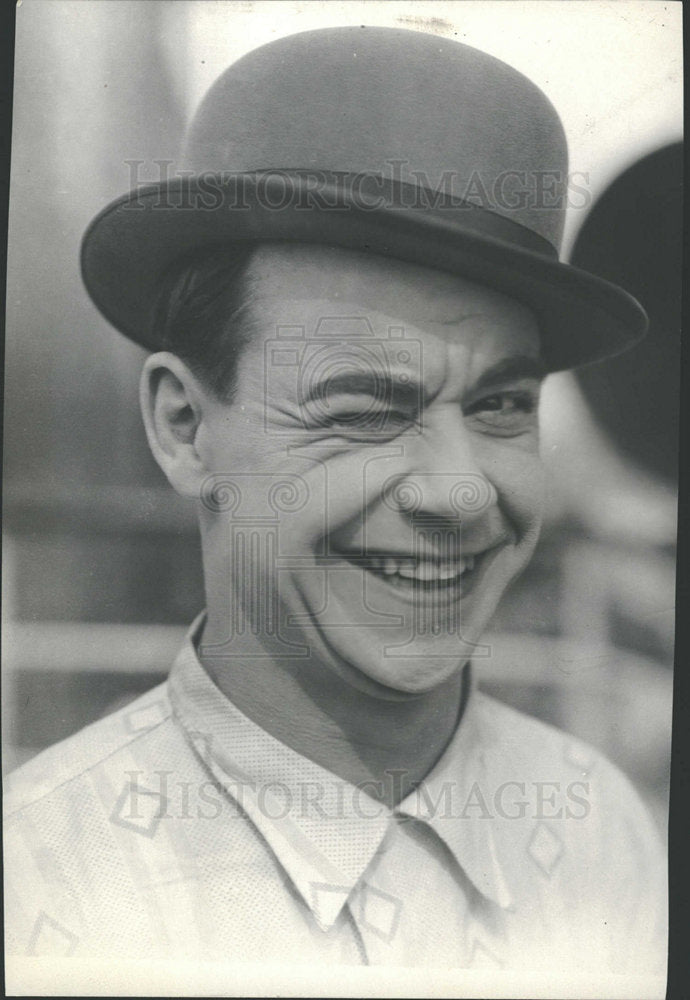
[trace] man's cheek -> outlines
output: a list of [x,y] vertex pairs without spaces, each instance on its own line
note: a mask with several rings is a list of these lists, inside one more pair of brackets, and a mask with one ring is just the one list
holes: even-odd
[[[308,504],[285,519],[285,525],[290,527],[290,536],[304,544],[320,549],[327,539],[336,534],[343,538],[349,533],[359,536],[366,511],[381,501],[383,486],[390,476],[392,459],[399,459],[400,446],[374,446],[340,441],[336,443],[326,442],[303,448],[292,459],[291,468],[299,473],[309,492]],[[316,554],[329,555],[325,550]]]
[[499,502],[505,514],[514,525],[520,537],[537,535],[540,529],[545,507],[546,489],[546,477],[543,465],[538,455],[516,450],[510,460],[494,467],[492,479],[499,497]]

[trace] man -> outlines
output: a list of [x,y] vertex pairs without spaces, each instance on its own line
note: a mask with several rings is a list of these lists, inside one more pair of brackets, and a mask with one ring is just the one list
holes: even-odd
[[377,28],[341,28],[296,35],[265,46],[236,63],[213,86],[189,129],[183,166],[173,179],[118,200],[93,221],[83,243],[83,274],[93,300],[117,328],[151,349],[141,380],[142,411],[152,452],[175,489],[198,505],[207,601],[164,685],[30,762],[10,780],[6,826],[8,947],[21,955],[224,958],[246,961],[579,971],[584,960],[592,976],[653,971],[664,962],[664,872],[652,827],[634,791],[612,766],[572,738],[494,702],[475,688],[488,648],[481,637],[506,587],[527,564],[539,534],[542,499],[537,416],[540,383],[548,372],[600,359],[634,342],[645,330],[644,312],[623,290],[557,262],[568,189],[565,139],[557,115],[542,93],[516,71],[481,52],[425,34]]

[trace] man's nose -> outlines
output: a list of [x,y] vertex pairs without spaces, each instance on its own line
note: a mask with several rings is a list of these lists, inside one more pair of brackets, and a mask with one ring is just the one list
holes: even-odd
[[457,413],[446,413],[443,418],[437,418],[432,426],[424,428],[413,444],[409,440],[408,471],[398,482],[395,492],[401,501],[401,507],[416,520],[423,520],[431,524],[435,522],[451,527],[477,520],[497,503],[497,491],[478,463],[471,435],[465,425],[463,416],[458,407]]

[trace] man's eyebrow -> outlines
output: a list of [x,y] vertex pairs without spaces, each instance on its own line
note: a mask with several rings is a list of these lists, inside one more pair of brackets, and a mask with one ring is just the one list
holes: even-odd
[[525,355],[517,355],[502,360],[484,371],[478,378],[472,387],[473,392],[500,383],[525,379],[533,379],[541,382],[546,377],[547,371],[543,362],[537,358]]
[[405,377],[402,381],[399,374],[393,374],[385,370],[366,372],[340,372],[309,385],[299,401],[303,403],[338,395],[366,395],[387,402],[393,399],[400,405],[418,405],[420,398],[420,386],[413,378],[405,373]]
[[[420,384],[408,374],[404,380],[384,369],[372,371],[349,371],[339,372],[309,384],[299,400],[302,404],[338,395],[366,395],[384,402],[395,400],[398,405],[418,406],[425,396]],[[531,356],[516,355],[500,361],[483,372],[472,386],[472,392],[503,382],[527,379],[543,380],[547,373],[542,361]]]

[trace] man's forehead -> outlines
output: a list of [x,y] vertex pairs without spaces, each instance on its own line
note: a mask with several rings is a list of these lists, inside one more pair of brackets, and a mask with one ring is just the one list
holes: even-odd
[[511,378],[540,377],[540,345],[536,319],[529,309],[499,293],[456,276],[393,260],[327,248],[281,246],[264,248],[254,255],[249,276],[250,306],[256,337],[244,363],[248,368],[268,367],[272,393],[293,395],[295,376],[311,390],[325,379],[331,392],[336,388],[335,376],[342,377],[342,392],[366,392],[364,376],[379,383],[382,374],[416,387],[431,399],[447,384],[459,393],[481,384],[483,378],[509,364]]
[[467,323],[485,328],[501,327],[522,332],[537,329],[536,319],[529,308],[504,294],[460,276],[394,259],[345,249],[296,244],[267,244],[259,247],[253,256],[249,272],[253,300],[279,324],[305,324],[305,335],[317,334],[329,317],[349,320],[340,326],[340,336],[361,336],[361,328],[354,320],[366,314],[375,336],[386,336],[385,326],[406,325],[443,336],[445,326],[450,334]]

